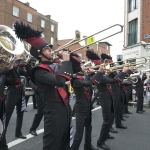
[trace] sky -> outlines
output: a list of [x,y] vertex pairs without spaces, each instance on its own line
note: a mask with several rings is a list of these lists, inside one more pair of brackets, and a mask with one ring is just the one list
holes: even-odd
[[[52,19],[58,22],[58,38],[59,40],[64,39],[71,39],[75,37],[75,30],[79,30],[83,36],[84,35],[89,36],[115,24],[119,24],[124,25],[124,0],[19,0],[22,2],[29,2],[31,7],[35,9],[40,13],[44,15],[51,15],[51,19]],[[124,42],[124,36],[123,32],[122,32],[110,38],[103,40],[108,42],[112,45],[111,48],[111,57],[112,55],[114,61],[116,61],[116,55],[118,54],[122,54],[122,50]],[[99,40],[99,35],[95,36],[95,40]],[[109,34],[107,33],[106,37]],[[115,29],[114,34],[116,31]]]

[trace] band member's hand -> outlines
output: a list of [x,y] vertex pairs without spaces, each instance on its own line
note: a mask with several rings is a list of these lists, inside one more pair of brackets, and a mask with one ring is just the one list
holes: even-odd
[[134,71],[134,66],[132,66],[130,67],[129,68],[133,73]]
[[105,70],[103,69],[105,68],[100,65],[99,70],[101,73],[104,73]]
[[126,72],[129,68],[128,67],[124,67],[122,71],[122,72]]
[[66,85],[70,85],[71,84],[70,81],[66,81],[65,83]]
[[93,73],[95,71],[93,69],[89,68],[88,71],[88,73]]
[[143,70],[143,74],[146,74],[145,70],[144,72]]
[[13,69],[13,64],[7,69],[9,70]]
[[69,61],[70,59],[70,55],[68,51],[64,51],[62,54],[62,57],[64,61]]

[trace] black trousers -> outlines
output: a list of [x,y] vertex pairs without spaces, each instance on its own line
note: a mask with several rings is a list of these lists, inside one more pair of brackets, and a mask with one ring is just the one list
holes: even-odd
[[137,94],[137,99],[138,97],[137,104],[137,111],[142,111],[143,109],[143,103],[144,97],[143,96],[143,92],[141,90],[141,92]]
[[91,100],[91,104],[93,107],[94,102],[98,99],[99,101],[98,96],[99,98],[99,91],[93,96],[95,97]]
[[1,141],[0,142],[0,148],[3,150],[4,148],[4,150],[8,148],[7,145],[5,136],[9,122],[15,107],[16,106],[17,119],[16,120],[16,126],[15,135],[19,135],[21,132],[22,125],[23,121],[23,116],[24,112],[22,111],[21,110],[21,106],[22,100],[20,95],[16,95],[12,96],[13,95],[8,95],[6,98],[6,104],[5,102],[6,112],[6,121],[4,135]]
[[41,94],[35,94],[35,98],[37,103],[37,112],[34,117],[32,125],[30,129],[30,130],[34,130],[35,131],[38,127],[43,117],[43,101],[40,95]]
[[[36,108],[37,104],[35,95],[37,94],[34,95],[32,96],[33,106],[33,108]],[[26,97],[26,106],[27,106],[30,96],[26,96],[25,99]]]
[[69,150],[70,148],[70,109],[69,105],[65,106],[64,103],[54,102],[48,102],[50,103],[45,105],[43,110],[44,112],[44,127],[43,144],[43,150]]
[[126,100],[125,111],[123,112],[127,113],[128,111],[128,107],[129,103],[132,93],[132,91],[126,91]]
[[111,105],[112,101],[111,103],[111,97],[108,92],[103,92],[105,93],[100,93],[100,101],[102,109],[103,123],[101,128],[100,135],[98,141],[98,143],[103,143],[107,140],[109,132],[110,127],[112,124],[112,118]]
[[89,147],[87,146],[91,145],[91,129],[92,131],[91,122],[91,105],[90,101],[86,103],[84,103],[84,105],[76,103],[75,109],[76,117],[76,130],[73,143],[71,147],[71,150],[78,150],[80,146],[83,136],[84,130],[84,126],[85,128],[85,147]]
[[117,97],[117,93],[114,93],[113,97],[114,105],[114,111],[115,119],[115,123],[116,125],[121,124],[121,103],[122,105],[121,100],[121,94],[119,94],[119,92]]

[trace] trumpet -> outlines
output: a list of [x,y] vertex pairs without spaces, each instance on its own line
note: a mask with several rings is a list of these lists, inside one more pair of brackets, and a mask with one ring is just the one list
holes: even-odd
[[59,48],[53,51],[54,53],[53,52],[54,56],[54,59],[58,58],[56,56],[59,51],[67,48],[80,42],[84,40],[88,39],[88,38],[103,32],[115,27],[120,27],[120,30],[119,31],[112,34],[103,38],[92,43],[85,46],[82,46],[70,52],[71,53],[78,51],[86,47],[90,47],[89,46],[94,44],[98,42],[113,36],[122,32],[123,32],[123,26],[119,24],[115,24],[115,25],[109,27],[98,32],[83,39],[75,42],[74,43],[70,43]]

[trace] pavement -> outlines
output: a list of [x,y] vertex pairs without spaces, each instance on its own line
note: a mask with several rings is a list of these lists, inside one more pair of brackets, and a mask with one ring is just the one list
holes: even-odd
[[[150,150],[150,109],[149,107],[145,107],[146,112],[142,114],[137,114],[136,112],[136,108],[131,106],[128,110],[132,112],[132,114],[128,115],[130,117],[126,119],[126,121],[121,122],[125,125],[127,125],[127,129],[117,129],[118,133],[116,134],[110,133],[115,136],[115,140],[107,140],[106,143],[111,149],[112,150]],[[31,97],[28,104],[27,112],[24,113],[24,118],[22,130],[23,134],[27,135],[27,139],[26,140],[20,139],[15,138],[16,113],[15,109],[14,112],[11,118],[8,128],[6,136],[7,142],[9,146],[9,150],[42,150],[42,142],[43,130],[43,120],[42,120],[38,129],[37,130],[38,136],[35,137],[28,133],[33,120],[34,115],[36,111],[33,107]],[[101,127],[103,121],[102,116],[102,111],[100,106],[94,105],[95,109],[93,109],[92,114],[92,127],[93,125],[92,132],[92,143],[95,147],[99,136]],[[79,148],[79,150],[84,150],[84,137]],[[75,101],[73,98],[71,101],[71,105],[72,107]],[[75,130],[75,118],[73,118],[74,132]],[[113,124],[114,128],[116,127]]]

